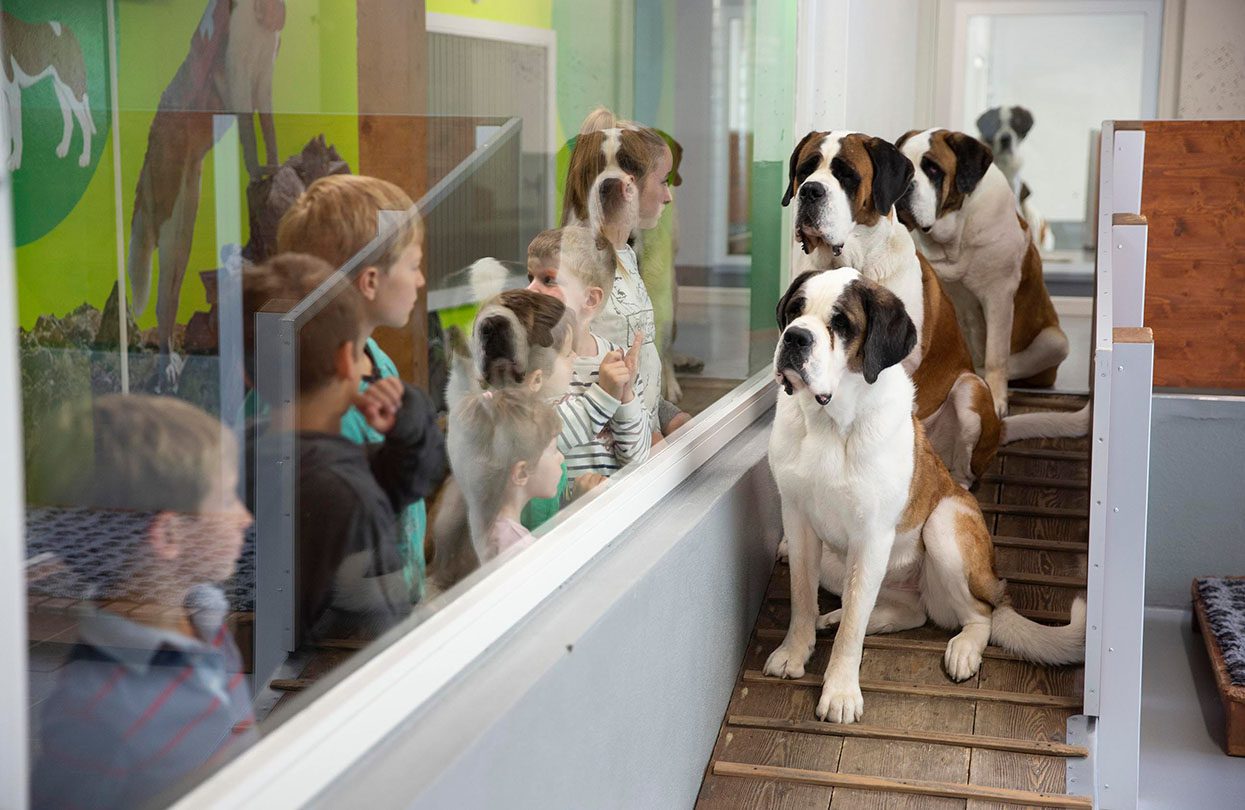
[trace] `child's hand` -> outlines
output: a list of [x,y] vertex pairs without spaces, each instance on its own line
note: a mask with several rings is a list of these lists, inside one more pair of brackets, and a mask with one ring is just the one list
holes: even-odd
[[642,330],[638,330],[634,333],[633,342],[623,359],[629,374],[627,382],[623,389],[622,395],[617,398],[623,403],[631,402],[634,397],[634,384],[638,375],[639,357],[644,337]]
[[621,350],[614,350],[605,355],[600,365],[598,383],[605,392],[616,399],[620,400],[629,382],[630,373],[627,368],[624,356]]
[[572,499],[575,499],[585,494],[603,483],[607,480],[604,476],[596,473],[585,473],[574,480],[572,488]]
[[375,381],[365,391],[354,394],[353,404],[363,415],[369,426],[383,434],[392,429],[396,421],[396,415],[401,406],[404,390],[401,379],[397,377],[389,377]]

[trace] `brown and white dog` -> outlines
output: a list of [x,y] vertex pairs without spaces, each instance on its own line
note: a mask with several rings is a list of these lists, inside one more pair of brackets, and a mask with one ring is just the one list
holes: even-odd
[[8,122],[7,165],[10,170],[21,168],[23,152],[22,97],[23,90],[50,78],[62,116],[62,137],[55,150],[58,159],[68,156],[76,120],[83,139],[83,147],[78,159],[78,166],[86,167],[90,160],[92,137],[96,131],[91,115],[87,84],[88,78],[81,46],[71,29],[56,21],[34,24],[23,21],[5,11],[0,11],[2,22],[0,29],[0,59],[3,63],[3,94]]
[[1043,280],[1041,258],[1019,213],[1005,176],[992,162],[991,149],[968,134],[939,129],[907,132],[895,143],[915,168],[911,190],[896,204],[899,218],[912,232],[918,246],[948,289],[975,360],[979,360],[999,414],[1006,414],[1008,380],[1027,386],[1048,387],[1054,383],[1058,367],[1070,348]]
[[[950,678],[959,682],[977,673],[985,646],[992,641],[1028,660],[1053,665],[1084,659],[1085,601],[1075,600],[1070,625],[1049,628],[1022,617],[1011,607],[993,565],[993,544],[976,500],[954,482],[934,453],[912,411],[913,383],[900,365],[917,343],[917,331],[898,296],[847,269],[805,272],[793,282],[776,310],[781,334],[775,353],[774,370],[787,395],[779,395],[768,457],[782,500],[782,520],[790,557],[791,615],[786,638],[765,662],[766,675],[800,678],[813,650],[816,628],[839,624],[816,713],[830,722],[849,723],[859,720],[865,707],[858,679],[864,635],[920,627],[929,619],[948,629],[963,628],[948,644],[943,661]],[[818,617],[817,585],[842,596],[842,609]]]
[[977,374],[953,307],[932,267],[916,249],[908,229],[896,221],[891,207],[907,190],[914,172],[910,163],[889,141],[856,132],[812,132],[805,136],[791,154],[784,206],[796,200],[796,235],[807,257],[803,262],[814,269],[855,268],[864,277],[889,289],[903,302],[920,338],[902,364],[916,385],[915,415],[920,419],[933,446],[957,483],[967,488],[984,473],[1000,444],[1000,423],[987,385]]
[[[163,93],[149,132],[147,149],[136,189],[127,266],[133,294],[133,312],[141,315],[149,299],[152,253],[158,251],[159,273],[157,315],[160,352],[168,357],[198,209],[202,163],[214,142],[214,116],[224,113],[238,113],[245,162],[253,180],[260,171],[252,117],[258,112],[265,141],[267,164],[275,168],[278,157],[271,97],[272,73],[285,20],[285,0],[211,0],[192,38],[188,55]],[[171,379],[175,374],[175,365],[164,370]]]
[[1048,250],[1054,248],[1054,237],[1050,226],[1034,204],[1032,190],[1022,178],[1023,157],[1021,146],[1034,125],[1034,119],[1029,110],[1020,106],[1000,106],[987,109],[976,121],[981,140],[991,147],[994,158],[994,162],[1005,175],[1016,197],[1020,212],[1028,224],[1035,242],[1041,249]]

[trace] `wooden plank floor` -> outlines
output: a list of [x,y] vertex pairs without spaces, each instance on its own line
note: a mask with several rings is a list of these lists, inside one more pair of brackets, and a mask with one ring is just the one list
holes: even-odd
[[[1085,797],[1066,796],[1066,759],[1084,752],[1065,743],[1066,718],[1079,712],[1084,668],[1033,666],[996,647],[988,648],[978,675],[963,684],[953,684],[942,670],[942,652],[952,633],[932,626],[867,639],[860,674],[866,700],[861,724],[842,726],[817,722],[814,711],[833,640],[832,631],[822,631],[802,682],[758,676],[770,652],[781,642],[790,610],[788,568],[780,561],[775,569],[702,783],[697,808],[788,808],[792,809],[939,808],[1090,807]],[[1020,441],[997,458],[976,493],[996,538],[996,565],[1018,609],[1034,618],[1065,621],[1072,600],[1084,589],[1088,524],[1088,439]],[[1075,410],[1085,398],[1025,395],[1012,406],[1017,413],[1046,407]],[[822,611],[833,608],[838,599],[822,591]]]

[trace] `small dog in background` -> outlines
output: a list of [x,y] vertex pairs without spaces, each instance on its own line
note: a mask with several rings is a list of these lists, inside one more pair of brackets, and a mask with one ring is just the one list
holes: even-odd
[[87,87],[87,73],[80,44],[71,29],[56,21],[34,24],[25,22],[2,10],[2,27],[0,31],[0,59],[3,63],[3,98],[8,121],[8,168],[12,171],[21,168],[23,149],[22,109],[22,92],[50,77],[63,120],[62,138],[55,149],[58,159],[68,155],[76,121],[83,137],[83,148],[78,160],[79,167],[87,167],[90,161],[92,137],[96,131],[91,115]]
[[1034,118],[1030,111],[1020,106],[1000,106],[989,109],[980,116],[976,122],[982,141],[991,147],[994,157],[994,162],[1005,175],[1016,197],[1021,214],[1028,223],[1035,243],[1043,250],[1050,250],[1055,246],[1053,233],[1045,219],[1032,203],[1032,191],[1021,178],[1023,162],[1020,146],[1034,126]]

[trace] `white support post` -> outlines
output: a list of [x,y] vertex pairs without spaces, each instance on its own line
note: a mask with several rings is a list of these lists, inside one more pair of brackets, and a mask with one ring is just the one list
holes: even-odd
[[1112,224],[1111,266],[1114,272],[1112,311],[1114,327],[1141,327],[1144,321],[1146,252],[1147,248],[1148,227],[1144,218],[1134,214],[1116,214]]
[[[1112,392],[1110,419],[1112,438],[1106,462],[1111,472],[1106,501],[1106,545],[1104,562],[1102,631],[1098,643],[1101,683],[1108,686],[1100,695],[1096,748],[1097,788],[1101,806],[1113,810],[1130,810],[1137,807],[1141,734],[1142,660],[1150,426],[1154,349],[1148,330],[1117,330],[1109,375]],[[1121,332],[1146,335],[1121,339]]]
[[1113,131],[1112,159],[1113,187],[1112,197],[1113,205],[1111,213],[1140,214],[1144,155],[1145,133],[1141,130]]

